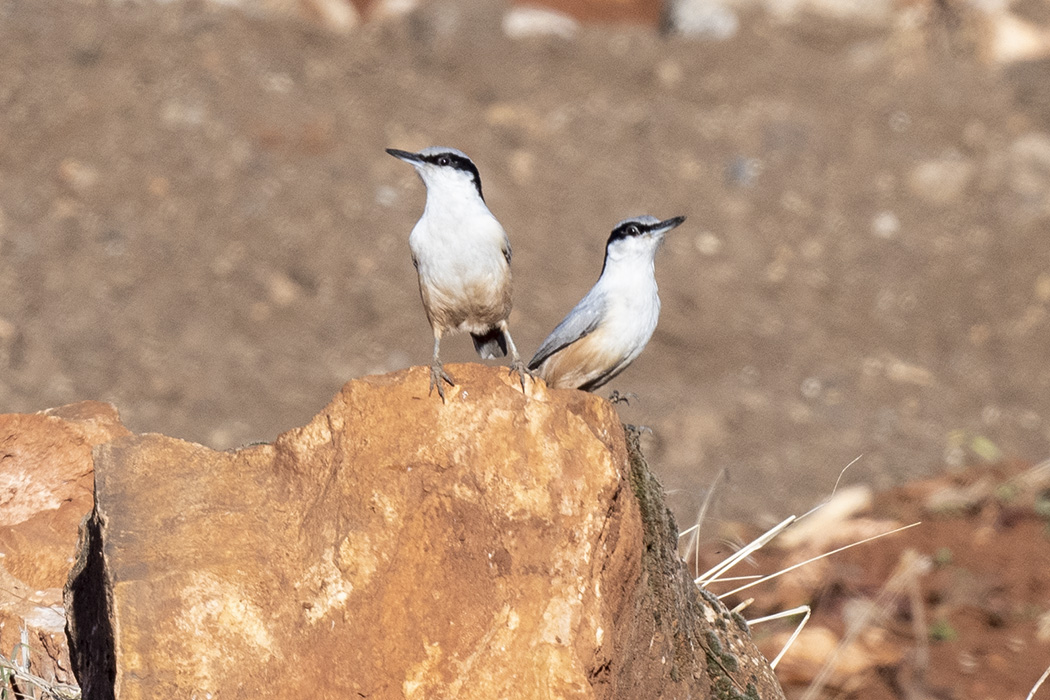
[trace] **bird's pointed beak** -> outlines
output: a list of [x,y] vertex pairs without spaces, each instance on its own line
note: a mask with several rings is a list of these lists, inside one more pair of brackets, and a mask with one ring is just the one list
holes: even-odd
[[387,148],[385,152],[403,161],[416,165],[420,164],[423,162],[421,154],[419,154],[391,148]]
[[671,230],[675,228],[685,221],[686,216],[679,216],[661,222],[651,230],[653,234],[662,236]]

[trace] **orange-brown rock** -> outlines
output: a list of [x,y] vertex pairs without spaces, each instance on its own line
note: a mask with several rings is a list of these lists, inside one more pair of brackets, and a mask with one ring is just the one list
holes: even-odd
[[29,636],[29,658],[35,675],[47,681],[73,682],[65,636],[62,592],[76,549],[79,523],[92,508],[92,447],[130,432],[120,423],[116,409],[109,404],[88,401],[32,414],[0,414],[0,654],[9,657],[21,641],[21,627],[27,628]]
[[447,369],[459,381],[446,402],[427,394],[429,372],[423,368],[351,381],[310,424],[283,434],[273,443],[223,453],[160,435],[133,436],[108,443],[96,452],[96,513],[67,590],[84,698],[227,698],[598,698],[783,697],[744,627],[715,600],[699,595],[677,559],[673,526],[657,485],[608,401],[581,392],[552,390],[531,381],[526,395],[506,369],[453,364]]
[[527,0],[518,0],[517,5],[546,7],[566,14],[583,22],[640,24],[655,27],[660,21],[663,3],[652,0]]

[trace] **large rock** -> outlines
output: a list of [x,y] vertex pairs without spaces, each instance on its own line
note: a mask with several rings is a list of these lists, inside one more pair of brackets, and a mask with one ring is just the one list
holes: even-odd
[[[65,623],[62,592],[76,549],[79,523],[92,508],[92,447],[130,433],[120,422],[116,409],[110,404],[88,401],[33,414],[0,414],[0,654],[9,657],[18,648],[18,658],[28,658],[33,674],[47,683],[74,683],[64,631]],[[21,628],[27,629],[29,647],[23,656]]]
[[310,424],[284,434],[273,443],[223,453],[160,435],[133,436],[112,442],[96,450],[96,511],[67,591],[77,668],[86,700],[97,698],[486,698],[628,698],[783,697],[741,622],[714,600],[699,596],[677,559],[673,525],[659,489],[607,401],[582,392],[550,390],[531,382],[527,396],[506,369],[453,364],[447,368],[459,383],[446,403],[426,393],[429,374],[425,367],[350,382]]

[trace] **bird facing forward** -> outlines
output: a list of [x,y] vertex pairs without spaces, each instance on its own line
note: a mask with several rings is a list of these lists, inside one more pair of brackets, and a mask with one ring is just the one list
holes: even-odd
[[426,186],[425,210],[410,234],[409,243],[425,312],[433,330],[434,340],[430,379],[430,392],[436,387],[444,402],[444,383],[455,386],[455,381],[443,368],[439,355],[441,338],[450,331],[471,333],[476,351],[485,360],[512,355],[511,371],[518,373],[524,390],[526,370],[509,333],[507,319],[511,310],[511,246],[507,235],[484,201],[479,170],[463,152],[453,148],[433,146],[416,153],[387,148],[389,154],[412,165]]
[[686,220],[681,216],[661,221],[649,215],[621,221],[613,230],[607,242],[604,264],[598,281],[547,338],[529,363],[529,368],[554,388],[575,388],[591,391],[609,382],[639,356],[654,332],[659,317],[660,303],[654,271],[655,255],[666,233]]

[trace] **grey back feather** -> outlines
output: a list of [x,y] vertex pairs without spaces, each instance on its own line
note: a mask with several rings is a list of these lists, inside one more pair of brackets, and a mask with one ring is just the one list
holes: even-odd
[[593,288],[569,313],[550,334],[530,361],[528,366],[530,370],[535,370],[547,359],[555,353],[577,341],[595,330],[598,326],[604,314],[605,301],[593,292]]

